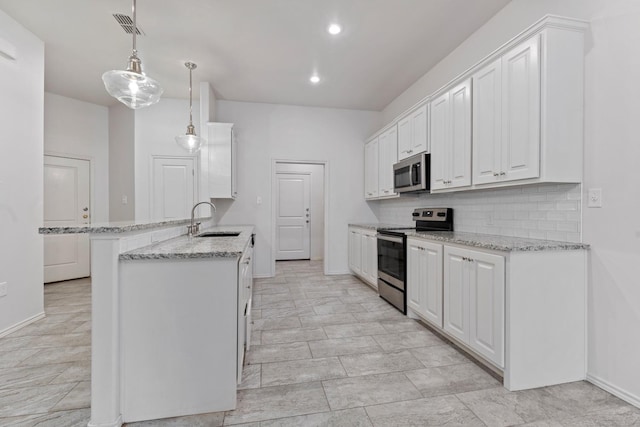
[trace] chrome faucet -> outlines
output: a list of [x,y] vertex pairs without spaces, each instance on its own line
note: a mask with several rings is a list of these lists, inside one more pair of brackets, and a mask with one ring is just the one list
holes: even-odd
[[188,236],[190,237],[199,232],[199,227],[201,223],[200,222],[196,223],[194,223],[195,219],[195,211],[198,206],[202,204],[206,204],[210,205],[213,210],[213,212],[216,212],[216,208],[214,204],[210,202],[206,201],[202,201],[195,204],[192,209],[191,214],[191,220],[190,225],[186,228],[188,228]]

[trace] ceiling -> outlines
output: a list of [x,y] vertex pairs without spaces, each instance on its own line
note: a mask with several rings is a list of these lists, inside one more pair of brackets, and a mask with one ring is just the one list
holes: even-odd
[[[138,48],[145,72],[165,88],[164,97],[188,98],[188,72],[184,65],[187,60],[197,63],[198,67],[194,72],[194,85],[204,80],[211,83],[219,99],[380,111],[511,0],[145,0],[137,0],[138,26],[146,34],[138,39]],[[45,42],[45,89],[50,92],[102,105],[112,105],[117,102],[105,92],[101,79],[102,72],[112,69],[124,69],[131,50],[131,36],[126,34],[113,18],[112,13],[131,14],[131,0],[0,0],[0,8],[35,34]],[[325,31],[330,22],[338,22],[344,31],[336,37]],[[315,72],[322,78],[319,84],[311,85],[308,78]]]

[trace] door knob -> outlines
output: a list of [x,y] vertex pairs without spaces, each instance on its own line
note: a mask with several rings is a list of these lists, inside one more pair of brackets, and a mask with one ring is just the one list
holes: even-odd
[[88,216],[89,215],[85,214],[83,216],[84,219],[88,218]]
[[306,219],[306,223],[309,223],[311,221],[307,220]]

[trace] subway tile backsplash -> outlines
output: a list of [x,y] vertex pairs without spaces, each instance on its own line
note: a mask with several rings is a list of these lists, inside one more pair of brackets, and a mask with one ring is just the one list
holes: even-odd
[[450,207],[454,209],[454,230],[459,231],[577,242],[581,242],[581,206],[582,192],[580,184],[539,184],[523,186],[484,190],[477,190],[443,194],[422,194],[417,197],[409,195],[394,199],[369,202],[379,222],[412,225],[411,212],[418,207]]

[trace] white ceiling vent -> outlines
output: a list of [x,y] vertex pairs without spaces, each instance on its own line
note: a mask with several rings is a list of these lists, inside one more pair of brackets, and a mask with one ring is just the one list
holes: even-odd
[[[127,34],[132,34],[134,25],[133,26],[133,21],[131,17],[127,15],[115,13],[113,16]],[[146,35],[141,29],[139,25],[137,25],[137,32],[136,30],[137,35]]]

